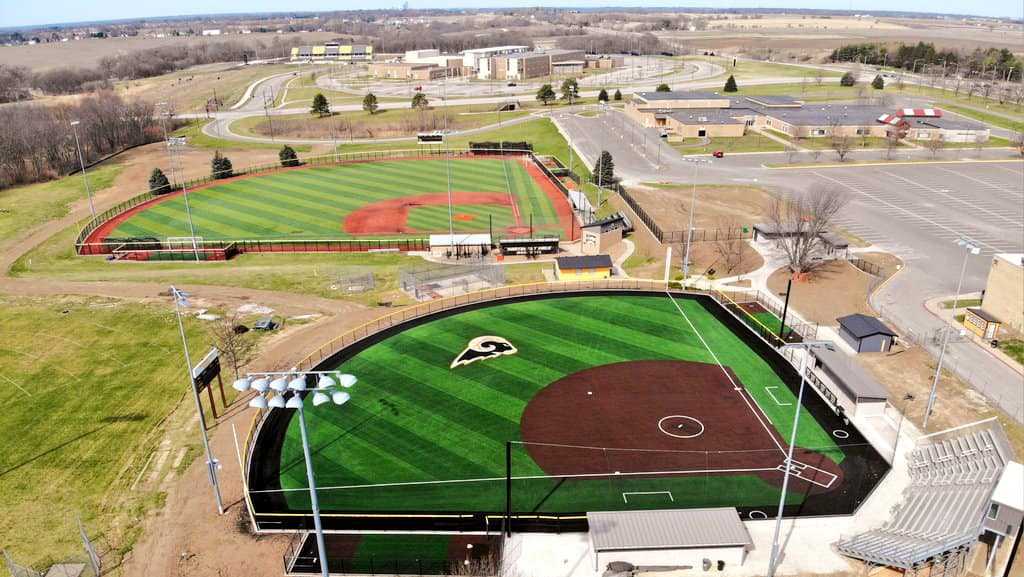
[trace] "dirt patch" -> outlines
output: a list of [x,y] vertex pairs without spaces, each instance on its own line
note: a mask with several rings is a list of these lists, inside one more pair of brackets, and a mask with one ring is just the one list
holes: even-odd
[[[547,474],[557,475],[640,473],[674,471],[723,471],[727,469],[761,469],[756,473],[766,480],[781,485],[783,475],[776,468],[782,464],[784,443],[772,429],[767,429],[745,402],[745,391],[737,391],[718,365],[677,361],[640,361],[609,364],[580,371],[550,384],[531,399],[522,416],[520,425],[527,452]],[[798,451],[801,461],[827,470],[841,479],[842,471],[828,459],[808,451]],[[824,488],[793,478],[803,491],[822,492]],[[821,482],[828,482],[827,476],[819,473]],[[739,380],[730,370],[729,377]]]
[[472,221],[476,218],[472,215],[464,213],[456,213],[453,217],[454,220],[464,222],[468,222]]
[[[856,313],[871,315],[876,314],[867,301],[870,290],[879,280],[858,269],[844,260],[835,260],[827,263],[814,272],[806,282],[793,282],[789,305],[808,321],[830,326],[835,325],[838,317]],[[769,290],[776,295],[785,292],[787,280],[790,276],[789,268],[783,267],[771,274],[767,282]]]
[[[749,186],[697,186],[694,227],[704,229],[720,228],[729,220],[735,221],[734,226],[749,226],[763,219],[771,194],[762,188]],[[686,230],[689,224],[689,212],[691,200],[692,188],[686,185],[672,186],[667,185],[649,186],[640,186],[630,187],[629,191],[664,231]]]
[[[362,207],[347,215],[342,228],[344,232],[351,234],[404,234],[418,232],[407,225],[407,220],[410,209],[420,206],[447,205],[449,197],[447,193],[435,193],[424,195],[403,197],[376,202]],[[502,193],[472,192],[452,192],[451,197],[453,205],[488,205],[513,206],[509,195]]]

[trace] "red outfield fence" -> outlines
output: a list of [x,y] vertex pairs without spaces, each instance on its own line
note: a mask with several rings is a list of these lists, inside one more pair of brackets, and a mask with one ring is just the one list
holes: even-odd
[[[201,260],[222,260],[243,253],[306,252],[356,252],[389,251],[403,252],[429,250],[429,243],[427,238],[298,240],[292,239],[268,240],[209,240],[197,241],[198,250],[192,250],[190,241],[186,247],[180,242],[170,243],[156,239],[128,239],[106,238],[90,240],[94,234],[111,220],[145,204],[178,192],[216,183],[218,179],[209,176],[183,182],[176,191],[168,194],[156,194],[148,191],[124,201],[97,215],[82,228],[75,242],[76,253],[80,255],[110,255],[127,260],[196,260],[197,251]],[[452,157],[469,158],[501,154],[527,157],[568,200],[569,190],[531,150],[412,149],[323,155],[303,159],[301,168],[341,164],[393,160],[408,160]],[[255,165],[233,172],[233,177],[261,175],[297,168],[281,166],[279,162]]]

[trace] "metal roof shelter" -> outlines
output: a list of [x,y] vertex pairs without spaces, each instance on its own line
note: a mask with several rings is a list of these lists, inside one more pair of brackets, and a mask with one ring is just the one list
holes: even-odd
[[877,318],[857,313],[842,317],[836,319],[840,326],[857,338],[862,338],[878,334],[893,336],[898,336]]
[[557,257],[556,260],[559,269],[590,269],[611,268],[613,263],[610,256],[606,254],[600,254],[597,255]]
[[823,370],[842,388],[849,398],[855,402],[876,401],[885,401],[889,395],[887,389],[844,353],[821,348],[812,350],[812,355],[818,362]]
[[752,541],[735,508],[705,508],[692,509],[601,512],[591,512],[587,514],[590,538],[595,551],[650,549],[695,548],[731,546],[736,547],[749,546]]

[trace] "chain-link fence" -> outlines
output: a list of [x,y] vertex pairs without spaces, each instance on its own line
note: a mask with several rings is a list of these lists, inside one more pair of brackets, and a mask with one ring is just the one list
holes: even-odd
[[505,269],[503,265],[494,264],[490,259],[480,259],[476,264],[447,265],[439,264],[411,269],[405,269],[400,272],[400,288],[417,301],[426,301],[440,298],[457,296],[477,291],[505,285]]
[[58,562],[52,564],[43,570],[38,570],[26,564],[19,563],[14,554],[6,550],[2,551],[4,564],[9,574],[14,577],[97,577],[102,574],[102,557],[95,543],[89,536],[81,519],[77,519],[78,536],[81,541],[82,550],[65,557]]

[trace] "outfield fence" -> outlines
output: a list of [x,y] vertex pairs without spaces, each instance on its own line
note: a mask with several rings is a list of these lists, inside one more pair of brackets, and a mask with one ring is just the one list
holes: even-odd
[[[498,528],[551,531],[586,530],[586,516],[571,511],[706,506],[710,502],[737,507],[746,518],[759,519],[768,512],[757,491],[739,486],[719,486],[718,477],[740,474],[759,476],[777,475],[776,450],[702,451],[639,450],[610,447],[558,446],[584,464],[574,474],[551,474],[539,469],[527,455],[530,444],[518,442],[508,456],[507,474],[481,478],[401,482],[335,486],[324,483],[318,488],[325,526],[335,529],[386,530],[492,531]],[[556,293],[651,293],[708,298],[721,305],[707,309],[768,362],[795,396],[801,380],[792,358],[780,355],[777,348],[786,342],[742,309],[742,303],[756,302],[771,305],[756,291],[725,292],[684,289],[677,283],[639,279],[584,280],[508,286],[434,300],[402,308],[363,324],[325,343],[296,365],[296,370],[316,370],[338,361],[344,350],[365,340],[378,338],[405,323],[466,306]],[[804,398],[805,406],[826,431],[843,430],[833,446],[819,448],[822,455],[839,453],[866,474],[851,477],[844,465],[846,489],[841,496],[834,493],[787,507],[787,515],[847,514],[860,506],[888,465],[850,423],[844,422],[832,403],[813,395]],[[255,413],[244,450],[247,504],[261,531],[300,531],[312,529],[307,489],[249,485],[251,479],[273,478],[265,458],[254,459],[255,440],[266,434],[277,439],[286,421],[272,411]],[[826,491],[831,487],[825,464],[806,462],[813,476],[803,480]],[[410,512],[409,503],[422,503],[422,508]],[[816,326],[807,326],[806,335],[816,331]],[[460,506],[450,503],[456,496]]]
[[[272,174],[278,172],[323,166],[382,161],[448,158],[473,158],[499,154],[504,156],[525,157],[537,167],[568,200],[570,191],[531,150],[518,149],[488,150],[468,149],[409,149],[327,154],[303,158],[300,167],[282,166],[280,162],[258,164],[239,170],[233,170],[231,174],[222,178],[207,176],[176,183],[172,192],[161,194],[147,191],[126,200],[98,214],[84,225],[76,238],[75,247],[78,255],[112,255],[116,249],[127,251],[162,250],[168,248],[158,239],[104,239],[99,242],[89,242],[92,234],[112,220],[149,203],[155,203],[171,195],[186,194],[195,189],[233,178]],[[255,252],[363,252],[377,250],[415,251],[428,249],[427,238],[367,239],[355,239],[295,240],[291,239],[203,241],[201,247],[220,250],[229,242],[235,243],[238,253]]]

